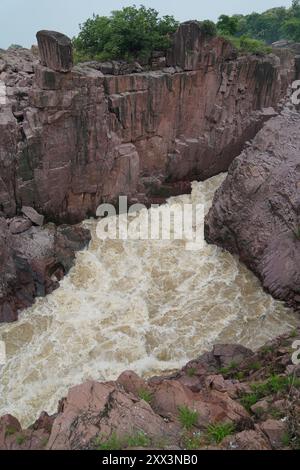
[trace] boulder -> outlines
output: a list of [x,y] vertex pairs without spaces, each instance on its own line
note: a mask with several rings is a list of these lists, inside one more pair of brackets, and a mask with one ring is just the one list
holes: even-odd
[[286,433],[287,432],[285,423],[281,421],[278,421],[273,419],[269,419],[261,424],[260,428],[268,438],[273,449],[279,449],[283,447],[283,439]]
[[38,226],[42,226],[44,222],[44,216],[39,214],[36,210],[31,207],[25,207],[22,207],[21,211],[33,224]]
[[73,388],[69,392],[67,398],[61,402],[58,415],[54,421],[49,441],[47,446],[48,450],[72,450],[95,449],[115,435],[126,448],[126,439],[133,436],[142,431],[152,443],[163,439],[174,440],[176,426],[167,424],[162,417],[157,415],[145,401],[137,399],[134,395],[126,393],[121,385],[113,382],[101,383],[91,381]]
[[207,241],[218,245],[239,256],[241,260],[258,275],[264,286],[275,298],[285,301],[290,306],[300,308],[300,193],[300,167],[299,163],[300,145],[300,115],[289,101],[280,115],[268,121],[252,142],[230,166],[227,178],[216,193],[212,207],[205,221],[205,233]]
[[37,33],[37,38],[39,50],[40,58],[42,65],[46,66],[58,72],[69,72],[73,66],[72,43],[70,39],[62,33],[51,31],[42,30]]

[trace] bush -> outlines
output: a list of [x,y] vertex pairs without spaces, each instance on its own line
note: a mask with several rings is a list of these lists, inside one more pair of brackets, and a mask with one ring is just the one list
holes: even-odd
[[80,32],[77,38],[73,39],[75,51],[75,56],[79,61],[83,56],[84,60],[89,59],[105,60],[114,59],[122,59],[129,60],[141,58],[146,61],[150,56],[152,51],[157,50],[164,51],[168,49],[170,45],[170,37],[177,29],[178,23],[173,16],[166,16],[159,18],[157,11],[151,8],[131,6],[132,7],[126,7],[121,10],[113,11],[109,17],[95,15],[80,26]]
[[222,37],[232,43],[232,45],[242,53],[261,54],[268,54],[272,52],[272,47],[267,46],[265,42],[259,40],[253,39],[247,36],[235,37],[237,36],[229,36],[223,35]]

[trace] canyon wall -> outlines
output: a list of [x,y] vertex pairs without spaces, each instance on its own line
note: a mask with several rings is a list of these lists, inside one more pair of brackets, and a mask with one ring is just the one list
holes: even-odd
[[212,207],[206,219],[206,240],[239,255],[241,260],[258,275],[263,285],[274,297],[285,301],[290,306],[300,310],[300,143],[299,139],[300,127],[300,114],[291,102],[287,102],[280,115],[269,120],[248,147],[234,161],[230,167],[227,178],[216,192]]
[[128,195],[133,202],[157,202],[176,191],[181,193],[191,179],[204,179],[226,170],[233,159],[242,150],[244,143],[255,135],[265,120],[271,117],[295,75],[294,57],[287,52],[280,57],[272,54],[267,56],[239,56],[225,39],[204,35],[197,22],[183,23],[175,35],[173,47],[168,56],[166,67],[159,70],[121,75],[104,75],[95,64],[80,64],[67,73],[57,72],[39,64],[39,60],[27,51],[0,52],[0,86],[2,90],[0,109],[0,210],[4,216],[14,217],[23,205],[34,207],[51,221],[75,223],[95,213],[100,202],[115,202],[120,194]]

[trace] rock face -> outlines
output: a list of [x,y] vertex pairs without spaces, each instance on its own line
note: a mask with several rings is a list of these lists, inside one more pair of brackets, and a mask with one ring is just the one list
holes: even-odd
[[[155,71],[116,75],[116,68],[108,64],[111,75],[102,73],[95,64],[77,66],[67,73],[56,72],[54,64],[47,62],[49,67],[37,65],[37,57],[26,51],[0,53],[0,84],[5,92],[5,105],[0,105],[0,210],[8,217],[16,216],[23,205],[32,207],[49,219],[60,223],[76,223],[94,213],[101,202],[114,202],[121,193],[138,202],[151,202],[181,191],[182,185],[194,179],[204,179],[227,169],[232,160],[243,148],[244,142],[252,138],[274,111],[286,91],[288,83],[295,77],[294,56],[286,52],[283,59],[271,54],[265,57],[251,56],[237,57],[230,44],[222,38],[205,37],[199,27],[192,22],[181,26],[175,36],[173,50],[168,58],[168,67]],[[41,56],[49,43],[56,47],[59,42],[56,38],[41,35]],[[50,53],[53,60],[58,61],[56,53]]]
[[45,30],[37,32],[37,38],[40,56],[42,65],[50,68],[58,72],[68,72],[72,69],[73,65],[72,45],[71,41],[68,37],[63,34],[57,32],[51,31],[46,31]]
[[278,117],[271,119],[257,135],[250,146],[232,163],[227,178],[215,195],[213,206],[206,219],[206,239],[238,255],[260,278],[264,286],[274,297],[285,301],[296,308],[300,308],[300,142],[299,138],[300,128],[300,114],[289,104]]
[[[17,419],[9,415],[0,418],[0,449],[84,450],[89,449],[110,450],[140,448],[169,450],[173,449],[262,450],[297,448],[300,442],[300,395],[297,374],[299,367],[291,364],[291,344],[300,336],[298,329],[291,335],[287,334],[273,341],[255,353],[235,345],[216,345],[214,350],[189,363],[181,370],[168,377],[156,377],[146,380],[129,371],[124,372],[116,381],[103,383],[92,381],[73,387],[59,404],[57,413],[50,417],[45,411],[29,429],[23,430]],[[263,412],[258,413],[258,401],[256,411],[245,409],[250,397],[253,404],[253,386],[264,399]],[[221,370],[217,364],[226,364],[229,359],[238,361]],[[260,363],[259,371],[253,366]]]
[[90,239],[90,232],[77,226],[71,227],[63,225],[57,228],[52,223],[42,227],[34,227],[27,218],[18,217],[8,220],[0,217],[0,322],[11,322],[17,320],[18,310],[30,306],[36,296],[43,296],[51,292],[58,287],[58,282],[74,263],[75,251],[82,249]]

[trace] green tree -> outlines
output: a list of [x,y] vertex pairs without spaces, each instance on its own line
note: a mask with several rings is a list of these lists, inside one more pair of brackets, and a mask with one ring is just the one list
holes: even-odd
[[233,36],[237,33],[238,29],[238,18],[234,16],[231,17],[226,15],[221,15],[218,20],[217,27],[218,31],[222,34],[226,35]]
[[286,39],[288,39],[292,40],[296,42],[300,42],[300,18],[293,18],[291,19],[286,21],[283,25],[282,30],[285,35]]
[[157,11],[151,8],[131,6],[112,12],[110,17],[106,17],[95,15],[80,26],[80,32],[77,38],[73,41],[76,50],[81,54],[102,60],[111,59],[124,59],[143,58],[147,59],[153,50],[166,50],[170,45],[170,35],[178,28],[178,23],[173,16],[165,16],[160,18]]

